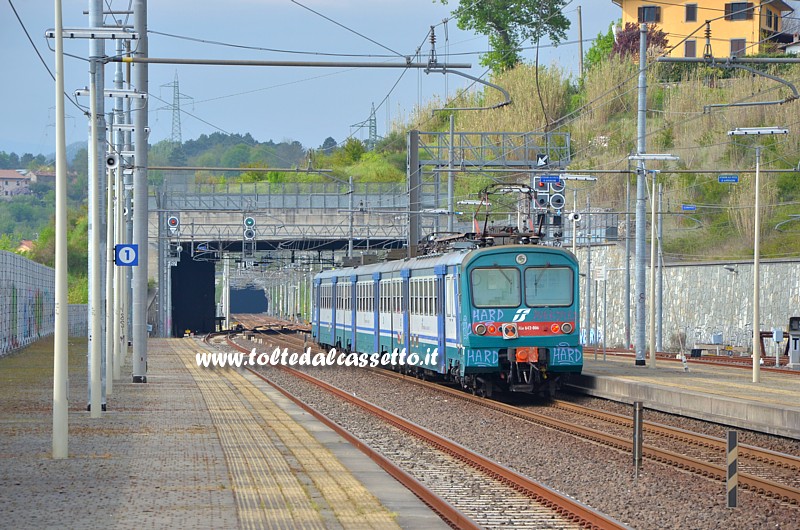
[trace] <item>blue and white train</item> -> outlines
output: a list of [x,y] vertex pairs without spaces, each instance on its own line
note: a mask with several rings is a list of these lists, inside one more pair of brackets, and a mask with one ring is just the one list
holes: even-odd
[[400,351],[410,355],[416,352],[420,365],[403,369],[425,376],[456,383],[475,393],[491,397],[492,391],[503,391],[553,394],[562,375],[582,372],[583,354],[579,339],[579,287],[578,262],[573,254],[560,248],[531,245],[503,245],[453,251],[449,253],[325,271],[314,277],[312,335],[322,345],[350,352],[385,354]]

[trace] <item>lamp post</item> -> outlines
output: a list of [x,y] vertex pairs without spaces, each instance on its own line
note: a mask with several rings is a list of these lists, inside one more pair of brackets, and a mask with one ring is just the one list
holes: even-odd
[[[645,231],[637,229],[636,254],[636,266],[635,270],[637,291],[637,311],[635,339],[636,359],[636,365],[644,365],[644,352],[645,326],[644,303],[645,295],[644,291],[645,275],[644,265],[645,261]],[[650,339],[649,343],[651,367],[655,368],[656,355],[655,340],[655,226],[656,212],[655,189],[655,172],[653,178],[653,190],[651,195],[652,209],[651,243],[650,312]],[[678,160],[679,157],[669,154],[638,153],[627,158],[632,161],[639,161],[639,165],[637,178],[646,178],[646,170],[643,162],[650,160]],[[636,217],[637,228],[641,223],[643,225],[645,212],[644,204],[637,204]]]
[[[754,200],[754,237],[753,280],[753,327],[752,348],[753,370],[752,381],[757,384],[760,380],[760,323],[760,303],[759,299],[760,283],[760,273],[759,269],[760,261],[759,255],[760,251],[760,207],[759,203],[760,189],[760,145],[756,145],[756,162]],[[749,135],[765,135],[788,134],[788,129],[776,127],[749,127],[747,128],[737,128],[728,132],[728,136]]]

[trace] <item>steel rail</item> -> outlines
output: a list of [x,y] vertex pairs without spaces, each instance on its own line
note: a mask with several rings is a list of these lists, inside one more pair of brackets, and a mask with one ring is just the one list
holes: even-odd
[[[287,391],[271,382],[262,374],[255,370],[247,368],[247,370],[272,386],[297,405],[336,432],[355,447],[361,451],[402,484],[440,516],[451,527],[459,529],[477,530],[481,528],[453,506],[430,490],[412,476],[406,472],[379,453],[373,450],[364,442],[337,424],[315,409],[309,406]],[[237,344],[225,333],[227,342],[230,346],[242,352],[248,352],[248,350]],[[223,335],[223,333],[207,334],[207,338],[213,335]]]
[[[510,405],[477,397],[436,384],[409,378],[401,374],[382,370],[377,372],[387,376],[407,379],[414,383],[446,393],[456,398],[463,399],[506,414],[534,423],[629,452],[633,452],[633,440],[628,439],[587,427],[578,426],[571,423],[532,412]],[[726,480],[728,468],[645,444],[643,448],[643,456],[662,463],[670,465],[720,481]],[[742,488],[795,505],[800,504],[800,489],[795,488],[744,472],[739,472],[739,483]]]
[[[384,370],[371,369],[375,372],[388,377],[410,379],[413,383],[428,387],[461,399],[541,425],[552,428],[629,452],[633,452],[633,441],[628,439],[587,427],[578,426],[571,423],[521,409],[507,404],[475,397],[458,390],[454,390],[436,384],[409,378],[402,374]],[[719,481],[726,480],[728,468],[645,444],[643,448],[643,456],[659,462],[674,466]],[[800,504],[800,489],[785,485],[747,473],[739,472],[739,483],[742,488],[763,495],[796,505]],[[797,465],[789,458],[786,463],[791,470]]]
[[[438,435],[420,426],[401,418],[382,408],[360,399],[338,388],[307,374],[288,367],[280,367],[295,376],[319,387],[350,403],[354,404],[400,429],[421,439],[448,454],[527,495],[563,516],[572,520],[588,528],[601,529],[621,529],[629,528],[581,503],[533,481],[454,442]],[[270,382],[275,387],[306,410],[313,414],[312,409]],[[231,346],[243,351],[249,351],[229,339]],[[264,376],[248,368],[252,372],[265,381],[269,382]],[[359,440],[355,445],[364,451],[364,444]],[[334,428],[331,421],[326,419],[321,421]]]
[[[645,431],[673,439],[698,445],[723,452],[727,450],[726,440],[658,423],[645,421],[642,426]],[[739,456],[770,464],[775,466],[793,470],[800,470],[800,458],[790,455],[746,444],[739,444]],[[601,420],[628,427],[632,427],[633,419],[617,413],[593,409],[565,401],[555,400],[554,404],[558,407]]]

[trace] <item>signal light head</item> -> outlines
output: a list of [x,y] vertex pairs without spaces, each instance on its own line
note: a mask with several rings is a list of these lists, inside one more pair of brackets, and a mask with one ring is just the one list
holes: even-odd
[[178,217],[173,215],[168,218],[167,223],[169,229],[172,230],[176,230],[179,226],[179,221]]
[[255,225],[255,219],[252,217],[246,217],[244,220],[244,226],[247,228],[253,228]]

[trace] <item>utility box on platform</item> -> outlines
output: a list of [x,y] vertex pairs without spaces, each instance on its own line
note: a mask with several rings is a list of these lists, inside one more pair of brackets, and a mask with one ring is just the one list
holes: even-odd
[[800,370],[800,317],[790,317],[789,322],[789,344],[788,346],[789,360],[788,368]]

